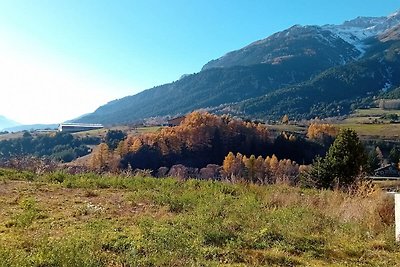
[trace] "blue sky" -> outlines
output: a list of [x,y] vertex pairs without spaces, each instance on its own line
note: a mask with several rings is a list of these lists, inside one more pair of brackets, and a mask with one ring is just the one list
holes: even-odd
[[215,0],[211,1],[171,0],[114,0],[0,0],[0,87],[3,95],[0,99],[0,114],[24,123],[46,123],[63,121],[91,111],[113,99],[134,94],[142,90],[179,79],[182,74],[198,72],[205,63],[226,53],[296,24],[338,24],[358,16],[386,16],[400,8],[400,2],[391,0],[338,0],[334,1],[314,0]]

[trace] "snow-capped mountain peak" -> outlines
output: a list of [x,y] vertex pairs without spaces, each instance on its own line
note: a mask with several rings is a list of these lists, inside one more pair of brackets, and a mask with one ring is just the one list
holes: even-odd
[[360,57],[362,57],[367,47],[364,42],[366,39],[377,36],[382,34],[386,31],[400,24],[400,10],[386,17],[358,17],[355,19],[347,21],[340,25],[329,25],[321,26],[325,29],[330,31],[338,36],[348,43],[354,45],[360,52]]
[[397,11],[387,16],[388,19],[391,18],[395,17],[399,17],[400,15],[400,10],[397,10]]

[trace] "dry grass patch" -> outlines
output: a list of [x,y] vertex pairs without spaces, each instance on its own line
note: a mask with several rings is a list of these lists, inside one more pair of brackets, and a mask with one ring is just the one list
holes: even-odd
[[[0,186],[0,266],[250,266],[394,266],[400,259],[400,247],[394,242],[393,225],[393,202],[388,195],[378,190],[371,192],[351,195],[336,191],[304,189],[284,185],[266,186],[191,180],[184,182],[169,178],[165,179],[87,175],[75,175],[49,174],[34,177],[33,182],[17,181],[5,178],[13,172],[3,172],[3,181]],[[19,174],[19,179],[23,179],[24,175]]]

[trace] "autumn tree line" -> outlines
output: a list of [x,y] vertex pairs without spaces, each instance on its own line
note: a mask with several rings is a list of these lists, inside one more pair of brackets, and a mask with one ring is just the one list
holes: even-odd
[[289,159],[284,159],[280,160],[274,155],[264,158],[261,156],[256,157],[252,155],[248,157],[239,153],[235,155],[231,152],[225,157],[223,164],[221,174],[224,179],[234,182],[242,180],[259,184],[273,184],[277,183],[294,184],[298,183],[299,174],[306,171],[308,167],[304,165],[300,165]]
[[[148,174],[159,177],[172,176],[174,177],[225,180],[233,182],[242,181],[263,184],[284,183],[323,188],[346,188],[372,173],[375,168],[379,166],[379,157],[384,158],[379,147],[373,147],[368,154],[365,146],[352,129],[344,129],[340,130],[329,124],[318,122],[311,123],[305,136],[282,132],[274,136],[263,124],[232,119],[228,116],[218,116],[206,113],[195,112],[188,115],[182,123],[176,127],[164,128],[157,132],[134,136],[123,137],[119,142],[113,142],[115,149],[105,143],[101,144],[92,155],[92,168],[99,170],[146,170]],[[399,161],[400,155],[400,149],[393,147],[390,152],[390,158]]]
[[164,128],[157,132],[136,136],[131,136],[119,144],[116,150],[121,159],[121,167],[126,169],[129,165],[132,169],[150,169],[155,170],[161,167],[170,167],[174,165],[181,164],[188,167],[197,168],[201,168],[209,164],[216,164],[221,165],[224,158],[229,152],[260,155],[267,151],[270,144],[270,135],[267,129],[264,125],[251,122],[246,122],[233,119],[227,116],[218,116],[207,113],[193,112],[187,116],[180,126]]
[[[325,188],[345,187],[361,177],[372,173],[374,169],[387,164],[389,160],[397,164],[400,159],[400,147],[389,143],[361,142],[355,132],[348,129],[339,131],[334,126],[317,121],[310,124],[306,134],[269,131],[263,123],[239,120],[225,115],[219,116],[201,112],[194,112],[186,116],[179,126],[162,128],[155,132],[138,135],[127,135],[119,130],[110,130],[95,148],[86,162],[85,166],[67,165],[61,166],[74,167],[72,171],[84,171],[89,168],[98,172],[126,172],[139,171],[145,174],[159,177],[174,176],[172,177],[223,180],[234,182],[243,181],[261,184],[286,183]],[[34,136],[26,132],[22,138],[0,142],[0,162],[11,162],[11,166],[29,166],[32,161],[30,157],[66,162],[88,153],[92,149],[86,146],[96,144],[100,139],[88,137],[82,138],[62,133]],[[19,164],[21,157],[28,159]]]
[[[155,176],[163,177],[168,176],[188,177],[204,179],[223,179],[232,181],[243,180],[263,184],[283,182],[293,184],[299,180],[299,175],[307,169],[306,165],[311,164],[317,155],[325,155],[337,132],[335,128],[330,125],[317,123],[310,125],[307,136],[296,135],[283,132],[277,135],[273,135],[264,124],[238,120],[225,115],[220,116],[199,112],[194,112],[186,116],[180,126],[163,128],[156,132],[133,136],[124,136],[119,133],[120,142],[106,137],[106,142],[97,147],[92,154],[91,167],[97,171],[146,170]],[[109,135],[118,136],[115,131]]]

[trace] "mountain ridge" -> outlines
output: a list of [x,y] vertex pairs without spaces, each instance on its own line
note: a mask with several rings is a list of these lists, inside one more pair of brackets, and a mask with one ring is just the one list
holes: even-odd
[[[309,26],[296,25],[261,40],[256,41],[241,49],[230,52],[219,58],[206,63],[199,73],[183,76],[180,80],[148,89],[135,95],[112,101],[100,107],[95,112],[76,120],[80,122],[95,122],[107,124],[130,123],[139,121],[147,117],[181,115],[196,109],[218,110],[218,107],[235,107],[235,103],[239,103],[273,94],[291,86],[300,88],[305,83],[312,81],[321,74],[331,69],[338,75],[337,79],[346,74],[341,72],[354,68],[355,74],[358,70],[357,62],[372,60],[363,70],[367,73],[371,72],[370,68],[374,68],[379,66],[373,58],[387,56],[386,50],[390,50],[392,60],[397,62],[400,21],[400,11],[391,15],[377,18],[359,17],[339,25]],[[377,81],[386,78],[378,74],[373,84],[381,86],[383,84],[397,85],[397,80]],[[359,95],[353,95],[352,101],[356,101],[360,97],[364,97],[364,91]],[[370,92],[377,93],[382,88],[373,88]],[[356,84],[351,87],[358,93]],[[344,99],[330,99],[330,101],[341,101]],[[296,111],[295,103],[290,106]],[[270,106],[264,106],[265,110],[269,110]],[[355,75],[361,79],[363,74]],[[275,105],[281,101],[268,104]]]
[[[327,113],[328,117],[344,115],[351,111],[351,105],[360,105],[357,107],[365,107],[361,101],[367,101],[372,95],[378,95],[383,92],[388,88],[393,90],[400,85],[400,55],[391,56],[391,48],[383,55],[375,55],[367,59],[356,62],[343,66],[334,67],[323,72],[313,79],[304,83],[295,85],[291,87],[286,87],[261,97],[245,100],[241,102],[224,108],[235,114],[242,114],[245,109],[247,115],[251,115],[255,117],[261,117],[265,119],[279,119],[284,113],[295,119],[310,119]],[[400,44],[398,41],[395,48],[400,49]]]
[[[218,59],[209,62],[203,66],[202,70],[213,68],[222,67],[244,66],[256,64],[271,64],[278,63],[279,60],[289,60],[294,57],[309,56],[321,56],[318,52],[324,52],[324,60],[332,61],[335,64],[342,64],[355,58],[360,54],[352,46],[331,32],[318,26],[306,26],[294,25],[288,29],[274,34],[269,37],[252,43],[244,48],[230,52]],[[290,47],[291,55],[286,54]],[[324,51],[315,51],[316,48]],[[340,54],[336,53],[341,50]]]

